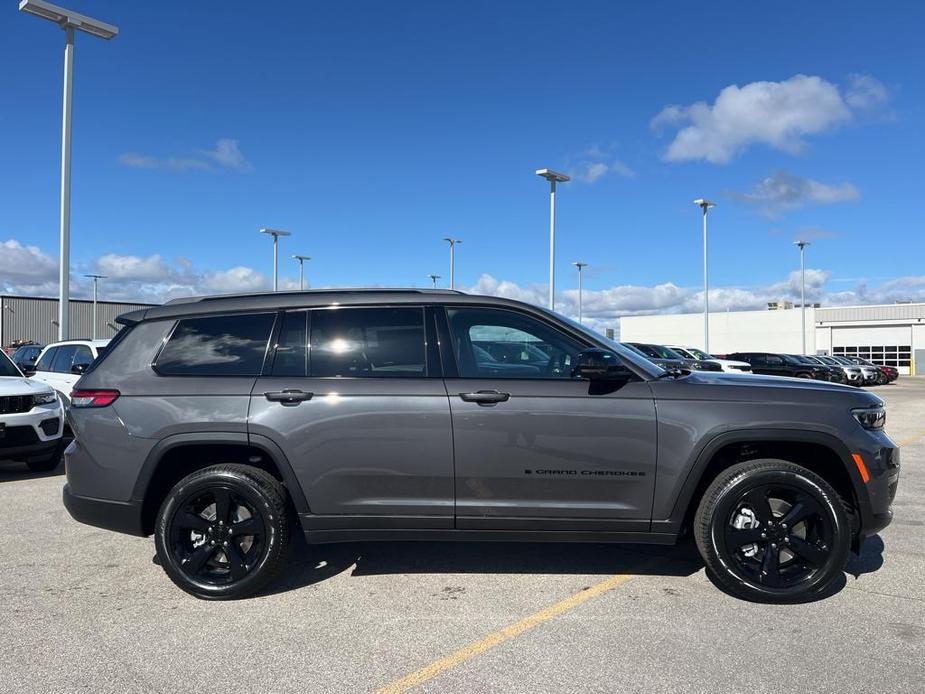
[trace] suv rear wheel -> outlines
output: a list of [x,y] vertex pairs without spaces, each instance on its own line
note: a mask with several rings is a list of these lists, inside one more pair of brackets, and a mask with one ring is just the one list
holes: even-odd
[[209,467],[193,473],[183,479],[169,492],[158,513],[155,529],[155,543],[160,564],[176,586],[197,597],[207,599],[231,599],[251,596],[275,578],[282,566],[289,540],[289,522],[286,503],[286,492],[278,481],[263,470],[247,466],[230,464]]
[[708,571],[729,592],[748,600],[782,603],[810,600],[828,587],[842,574],[848,558],[851,535],[848,515],[841,499],[828,483],[810,470],[783,460],[764,459],[744,462],[721,472],[704,493],[695,518],[695,540]]

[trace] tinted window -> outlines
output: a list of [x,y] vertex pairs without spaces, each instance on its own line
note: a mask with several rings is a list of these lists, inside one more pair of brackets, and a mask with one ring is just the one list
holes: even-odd
[[462,308],[447,310],[452,336],[452,343],[461,378],[517,378],[540,379],[569,379],[578,354],[585,348],[581,343],[540,321],[516,312],[496,309]]
[[157,359],[156,368],[159,373],[167,375],[238,376],[254,376],[259,375],[275,317],[271,312],[263,314],[237,315],[181,319]]
[[65,345],[58,348],[57,353],[52,364],[51,371],[59,373],[70,373],[72,363],[77,349],[77,345]]
[[308,358],[307,331],[308,311],[301,311],[297,312],[288,312],[284,314],[277,342],[274,360],[271,372],[273,376],[306,376],[308,372]]
[[73,358],[72,366],[81,365],[88,366],[92,363],[94,358],[91,349],[87,346],[83,345],[79,345]]
[[780,357],[776,355],[767,355],[766,358],[767,364],[771,366],[781,366],[784,364],[784,360]]
[[425,338],[422,308],[385,308],[314,310],[311,316],[311,376],[316,377],[425,377]]
[[57,346],[47,349],[35,367],[37,371],[51,371],[51,366],[58,350]]
[[18,369],[4,352],[0,349],[0,376],[20,376],[20,373]]

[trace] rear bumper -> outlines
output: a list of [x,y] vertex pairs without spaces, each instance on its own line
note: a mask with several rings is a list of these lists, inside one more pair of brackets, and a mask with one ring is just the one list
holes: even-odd
[[69,485],[65,484],[63,490],[63,504],[72,517],[79,522],[113,531],[140,536],[145,536],[142,523],[142,505],[140,501],[134,501],[124,502],[80,496],[71,493]]

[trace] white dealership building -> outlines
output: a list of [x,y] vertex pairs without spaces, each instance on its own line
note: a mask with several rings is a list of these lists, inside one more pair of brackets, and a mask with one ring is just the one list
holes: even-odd
[[[805,308],[806,350],[808,354],[857,354],[878,364],[896,366],[902,374],[925,373],[925,303],[898,303],[886,305]],[[709,317],[710,331],[710,352],[718,355],[741,351],[760,351],[784,353],[800,353],[802,349],[801,326],[801,309],[788,303],[776,302],[767,310],[711,312]],[[703,348],[704,328],[703,313],[622,317],[620,321],[620,340],[626,342],[643,342]]]

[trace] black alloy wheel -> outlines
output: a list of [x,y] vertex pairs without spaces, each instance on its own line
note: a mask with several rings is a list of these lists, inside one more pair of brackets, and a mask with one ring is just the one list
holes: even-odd
[[843,502],[827,482],[807,469],[786,461],[756,460],[742,463],[722,472],[706,491],[697,513],[695,531],[698,547],[710,573],[723,586],[734,594],[747,599],[765,602],[798,602],[811,599],[831,585],[841,574],[847,561],[850,542],[850,526]]
[[180,481],[167,496],[160,510],[156,524],[155,538],[158,556],[166,573],[182,589],[198,597],[210,599],[228,599],[252,595],[274,578],[282,563],[289,538],[288,517],[284,490],[278,481],[263,470],[241,465],[220,465],[197,471]]

